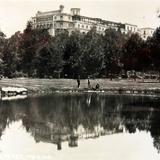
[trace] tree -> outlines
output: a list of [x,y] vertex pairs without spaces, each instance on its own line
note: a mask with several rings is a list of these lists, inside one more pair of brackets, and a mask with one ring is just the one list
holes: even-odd
[[84,37],[81,49],[82,58],[83,74],[86,78],[89,74],[90,75],[94,77],[99,75],[103,67],[104,63],[104,52],[102,36],[96,32],[96,28],[92,28]]
[[64,55],[64,62],[65,60],[64,69],[64,74],[66,74],[70,77],[75,78],[82,73],[82,54],[81,52],[82,42],[84,35],[83,36],[80,32],[76,31],[74,32],[72,32],[72,33],[68,38],[66,46],[66,49]]
[[21,66],[18,68],[29,76],[34,76],[36,68],[35,67],[35,61],[37,50],[47,43],[51,38],[47,30],[48,29],[32,29],[31,24],[32,23],[28,22],[27,26],[22,35],[21,42],[20,40],[19,52],[19,56],[20,62],[19,66]]
[[4,69],[4,75],[8,77],[14,77],[17,70],[17,68],[19,61],[18,57],[19,45],[21,37],[21,33],[19,31],[17,32],[8,39],[6,40],[4,48],[2,57]]
[[35,62],[35,69],[38,77],[42,77],[40,78],[47,77],[60,77],[60,75],[62,72],[64,63],[63,58],[64,54],[66,50],[66,45],[68,38],[68,32],[59,32],[56,36],[51,38],[48,42],[37,49],[34,64]]
[[0,32],[0,75],[4,75],[4,65],[2,57],[3,57],[3,53],[6,41],[6,37],[4,33],[2,32]]
[[53,63],[55,67],[54,68],[54,72],[60,74],[58,75],[62,74],[64,65],[65,65],[65,58],[64,58],[66,50],[67,43],[69,36],[69,35],[68,31],[63,31],[65,32],[60,32],[54,37],[53,37],[51,45],[52,45],[53,49],[52,59],[52,63]]
[[157,28],[153,35],[153,37],[148,40],[150,51],[151,49],[151,54],[152,62],[154,66],[154,69],[160,72],[160,27],[158,28]]
[[105,35],[103,37],[104,48],[105,56],[105,64],[104,73],[107,74],[112,73],[116,73],[120,71],[121,66],[120,61],[122,54],[122,48],[125,42],[125,35],[121,34],[121,32],[117,31],[114,29],[108,29],[105,31]]
[[139,66],[138,61],[138,57],[141,51],[142,47],[144,43],[140,36],[137,34],[132,34],[127,41],[124,46],[123,51],[122,62],[124,63],[124,67],[125,71],[130,70],[138,70]]

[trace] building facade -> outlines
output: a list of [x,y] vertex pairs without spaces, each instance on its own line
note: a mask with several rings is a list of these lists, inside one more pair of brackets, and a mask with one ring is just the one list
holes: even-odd
[[147,38],[152,36],[155,30],[156,29],[150,28],[140,28],[139,31],[139,33],[142,39],[147,40]]
[[82,33],[86,33],[92,29],[94,26],[96,29],[98,34],[104,34],[106,29],[112,28],[113,29],[118,30],[125,34],[127,34],[138,33],[138,29],[137,25],[130,24],[126,23],[120,23],[104,20],[97,18],[88,17],[80,15],[80,8],[71,8],[70,13],[65,13],[64,10],[64,6],[62,5],[60,5],[59,10],[44,12],[42,12],[38,11],[35,16],[31,18],[32,24],[33,24],[33,28],[37,28],[41,29],[45,28],[49,30],[49,33],[53,36],[60,30],[66,30],[70,33],[77,30],[81,32]]

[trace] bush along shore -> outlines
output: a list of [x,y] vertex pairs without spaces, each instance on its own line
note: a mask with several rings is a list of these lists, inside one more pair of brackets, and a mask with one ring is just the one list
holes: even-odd
[[[117,80],[113,79],[112,81],[108,79],[90,79],[90,83],[88,87],[88,79],[80,80],[80,85],[78,89],[78,85],[77,80],[73,79],[32,79],[24,78],[20,78],[16,79],[1,79],[0,84],[1,88],[4,87],[14,87],[25,88],[28,90],[28,94],[30,95],[37,94],[43,94],[64,93],[75,93],[94,92],[98,93],[119,94],[135,94],[152,95],[156,95],[160,94],[160,83],[156,82],[144,82],[137,80],[138,81],[130,80]],[[95,88],[97,84],[99,84],[99,88]]]

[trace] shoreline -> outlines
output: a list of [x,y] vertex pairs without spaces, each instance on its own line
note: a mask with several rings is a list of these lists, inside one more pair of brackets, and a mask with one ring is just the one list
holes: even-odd
[[133,94],[156,95],[160,94],[160,83],[157,81],[143,81],[145,82],[139,81],[135,81],[128,79],[124,80],[120,80],[114,79],[112,81],[108,79],[90,79],[91,85],[91,87],[95,87],[97,83],[101,86],[98,90],[88,89],[88,84],[86,79],[81,80],[80,88],[77,87],[77,81],[74,79],[40,79],[20,78],[16,78],[14,79],[1,79],[0,82],[0,87],[9,87],[7,86],[14,87],[23,87],[27,89],[29,95],[40,94],[50,94],[62,92],[64,93],[68,92],[69,93],[77,92],[81,93],[86,92],[90,92],[114,94]]

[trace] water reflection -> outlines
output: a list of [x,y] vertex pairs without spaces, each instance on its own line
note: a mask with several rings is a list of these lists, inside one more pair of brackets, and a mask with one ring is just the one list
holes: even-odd
[[78,141],[81,139],[97,138],[101,136],[122,133],[136,133],[138,129],[140,131],[150,132],[153,139],[153,144],[157,151],[160,152],[160,126],[159,128],[160,120],[160,98],[154,97],[132,96],[112,95],[108,95],[92,93],[86,94],[56,94],[52,96],[31,97],[23,100],[11,101],[0,101],[0,138],[4,133],[5,129],[11,124],[17,121],[21,120],[22,124],[26,131],[28,133],[33,137],[36,143],[43,142],[57,145],[57,150],[63,149],[62,145],[64,141],[68,142],[69,147],[78,147]]

